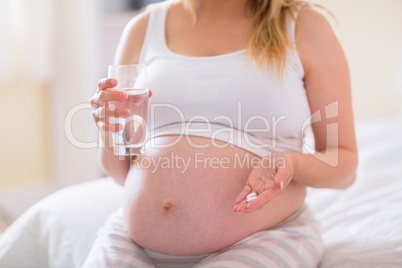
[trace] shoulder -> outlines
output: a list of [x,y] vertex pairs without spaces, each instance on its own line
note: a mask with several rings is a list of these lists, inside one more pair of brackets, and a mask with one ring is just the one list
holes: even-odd
[[312,67],[328,55],[328,52],[335,51],[339,51],[340,45],[336,36],[328,20],[321,14],[309,6],[308,5],[302,7],[299,11],[296,23],[295,41],[298,52],[304,67],[306,71],[310,70]]
[[152,11],[161,6],[167,3],[161,3],[149,4],[145,9],[128,22],[124,29],[116,52],[115,59],[115,64],[134,64],[138,63],[139,57],[146,34],[147,27],[150,15]]
[[310,40],[309,44],[315,45],[327,38],[334,35],[332,28],[330,24],[326,18],[321,14],[309,6],[302,6],[298,14],[296,25],[296,40],[300,41],[304,41]]
[[132,19],[130,21],[126,26],[125,31],[127,31],[132,34],[139,34],[143,33],[145,36],[145,33],[150,15],[154,10],[166,4],[165,2],[159,2],[161,3],[157,3],[151,4],[147,6],[136,16]]

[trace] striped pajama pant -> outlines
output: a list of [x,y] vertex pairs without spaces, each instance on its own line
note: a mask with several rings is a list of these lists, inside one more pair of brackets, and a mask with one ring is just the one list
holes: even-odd
[[110,216],[103,227],[99,230],[97,238],[83,266],[85,268],[113,268],[131,268],[136,267],[140,268],[167,267],[227,267],[240,268],[287,267],[291,268],[298,267],[317,267],[323,252],[323,246],[319,223],[315,220],[308,206],[304,205],[284,221],[272,229],[255,233],[228,247],[215,253],[195,256],[175,256],[157,253],[143,248],[138,245],[130,238],[123,225],[123,219],[121,210]]

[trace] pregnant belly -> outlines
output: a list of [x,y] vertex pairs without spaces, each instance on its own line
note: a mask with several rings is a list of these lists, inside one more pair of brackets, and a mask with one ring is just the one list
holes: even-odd
[[[248,213],[238,214],[232,211],[237,196],[244,186],[252,167],[252,159],[257,156],[237,147],[216,148],[208,138],[192,137],[190,142],[183,138],[173,146],[166,148],[156,148],[150,145],[146,149],[146,153],[134,162],[128,174],[125,185],[124,212],[126,226],[130,236],[134,241],[144,248],[164,254],[177,255],[197,255],[215,252],[231,245],[255,232],[271,228],[288,217],[303,204],[305,196],[305,188],[294,183],[290,183],[283,193],[274,199],[260,210]],[[155,139],[155,144],[168,144],[176,140],[177,136],[163,136]],[[210,145],[206,148],[196,148],[195,144]],[[215,141],[222,146],[223,142]]]

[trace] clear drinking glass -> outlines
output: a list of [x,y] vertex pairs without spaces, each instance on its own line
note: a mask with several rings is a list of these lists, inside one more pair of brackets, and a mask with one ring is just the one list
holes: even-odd
[[147,117],[149,92],[147,75],[145,65],[110,65],[109,70],[108,77],[117,79],[119,85],[112,89],[126,92],[128,96],[127,100],[123,102],[115,101],[109,101],[109,109],[122,108],[129,109],[131,114],[127,117],[110,117],[110,122],[115,124],[120,123],[124,128],[119,132],[112,132],[113,142],[114,154],[121,156],[138,155],[144,153],[144,145],[147,139],[148,131]]

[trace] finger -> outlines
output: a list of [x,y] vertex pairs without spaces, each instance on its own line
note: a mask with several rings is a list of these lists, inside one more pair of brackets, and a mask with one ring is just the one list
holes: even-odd
[[99,106],[104,106],[106,102],[111,101],[125,101],[128,97],[127,93],[122,91],[116,91],[108,90],[104,90],[95,95],[93,103]]
[[147,100],[148,100],[148,96],[140,95],[134,95],[136,94],[130,95],[129,93],[127,100],[132,104],[135,106],[139,106],[139,105]]
[[275,186],[281,190],[289,183],[291,178],[292,178],[292,170],[289,168],[281,168],[283,169],[279,169],[274,178]]
[[261,193],[267,189],[267,187],[273,187],[274,183],[270,177],[264,169],[253,169],[249,176],[247,180],[247,184],[246,185],[236,200],[236,204],[233,209],[234,212],[245,212],[247,207],[246,205],[247,203],[247,199],[246,201],[247,195],[248,195],[253,192],[258,194]]
[[113,112],[112,112],[111,116],[113,116],[121,118],[125,118],[129,116],[131,114],[129,109],[122,108],[118,108]]
[[235,204],[239,204],[240,203],[244,200],[245,200],[247,195],[250,194],[252,189],[250,185],[248,183],[243,189],[239,195],[238,196],[236,200]]
[[95,109],[99,108],[99,106],[96,102],[96,98],[94,95],[90,100],[90,104],[93,109]]
[[128,109],[120,108],[116,108],[112,109],[109,107],[101,107],[97,109],[92,110],[93,119],[98,120],[102,118],[108,118],[111,116],[117,117],[120,118],[125,118],[129,116],[130,114],[130,110]]
[[106,108],[101,108],[104,109],[103,115],[104,113],[104,117],[108,118],[111,116],[117,117],[120,118],[125,118],[129,116],[130,115],[130,111],[129,109],[121,108],[115,108],[112,106],[111,108],[110,106]]
[[97,89],[97,93],[101,92],[101,91],[106,89],[109,88],[115,88],[113,87],[117,86],[118,82],[116,79],[112,78],[103,78],[105,79],[100,79],[98,82]]
[[102,106],[101,108],[95,109],[92,110],[92,115],[95,121],[98,121],[99,119],[104,117],[104,112],[102,112],[102,109],[104,109]]
[[269,189],[258,195],[256,199],[246,204],[246,211],[253,211],[261,208],[268,203],[279,193],[280,189],[276,188],[272,189]]
[[290,179],[288,179],[291,173],[290,171],[285,169],[282,169],[278,171],[278,172],[275,176],[274,180],[272,184],[273,185],[268,186],[269,188],[258,195],[256,199],[248,203],[247,204],[237,208],[238,213],[239,212],[249,212],[254,211],[261,208],[268,203],[276,196],[281,193],[284,187],[284,183],[285,183]]
[[234,207],[233,211],[238,213],[247,212],[251,212],[259,209],[271,201],[276,195],[278,191],[279,190],[271,189],[270,190],[266,190],[266,191],[259,195],[256,196],[258,197],[254,200],[249,202],[245,200]]
[[108,124],[104,122],[100,121],[99,121],[97,125],[98,125],[99,132],[100,131],[104,133],[105,132],[118,132],[122,130],[123,128],[124,127],[120,124]]
[[284,172],[278,172],[275,177],[274,179],[275,187],[281,190],[283,189],[285,181],[286,181],[287,177]]
[[240,203],[235,205],[233,209],[233,212],[237,213],[241,213],[246,211],[247,205],[247,201],[245,199]]

